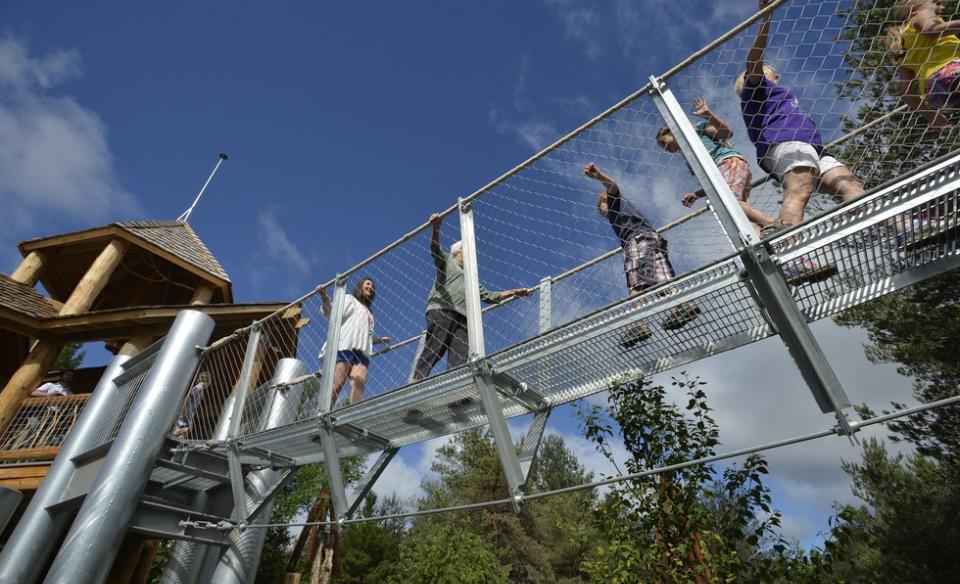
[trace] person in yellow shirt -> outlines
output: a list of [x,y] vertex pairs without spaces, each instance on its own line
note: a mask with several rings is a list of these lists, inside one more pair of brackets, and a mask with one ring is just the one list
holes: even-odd
[[929,0],[901,0],[896,4],[895,15],[904,24],[888,27],[887,45],[900,62],[898,87],[906,103],[920,112],[933,128],[944,131],[951,127],[950,121],[939,111],[945,106],[960,107],[960,38],[956,37],[960,30],[960,20],[945,21],[942,17],[944,6],[942,2]]

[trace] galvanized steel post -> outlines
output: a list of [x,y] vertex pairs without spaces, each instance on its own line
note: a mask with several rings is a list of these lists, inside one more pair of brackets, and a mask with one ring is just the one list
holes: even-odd
[[32,584],[37,581],[54,550],[54,546],[70,523],[70,511],[57,512],[47,509],[59,501],[76,469],[73,458],[91,448],[103,427],[114,423],[117,412],[113,405],[120,399],[114,379],[124,371],[124,365],[146,345],[147,340],[141,339],[139,344],[133,340],[124,345],[105,370],[76,422],[66,438],[39,488],[36,492],[0,554],[0,583]]

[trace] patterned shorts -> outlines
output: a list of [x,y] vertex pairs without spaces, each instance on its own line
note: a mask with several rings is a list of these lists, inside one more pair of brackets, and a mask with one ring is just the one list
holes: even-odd
[[735,196],[741,201],[747,201],[751,190],[751,185],[752,175],[749,164],[743,157],[736,156],[722,160],[717,166],[722,176]]
[[960,103],[960,95],[957,91],[957,86],[960,81],[960,61],[953,61],[944,66],[930,77],[926,82],[927,99],[932,105],[939,106],[949,105],[956,106]]
[[654,234],[636,236],[623,247],[624,263],[624,270],[628,286],[631,291],[639,291],[662,282],[668,281],[674,277],[675,273],[668,257],[666,240]]

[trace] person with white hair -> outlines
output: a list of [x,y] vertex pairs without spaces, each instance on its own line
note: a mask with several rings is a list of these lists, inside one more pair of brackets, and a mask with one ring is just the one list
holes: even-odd
[[[439,214],[433,214],[430,218],[432,233],[430,250],[436,269],[436,277],[428,298],[426,313],[427,328],[424,343],[416,364],[413,380],[417,381],[428,377],[434,366],[443,355],[447,354],[448,369],[467,364],[469,349],[467,330],[466,303],[462,243],[458,241],[452,245],[449,252],[443,250],[440,244],[440,233],[443,217]],[[529,288],[520,288],[491,293],[481,283],[479,290],[481,302],[496,304],[517,296],[527,296],[530,292]]]

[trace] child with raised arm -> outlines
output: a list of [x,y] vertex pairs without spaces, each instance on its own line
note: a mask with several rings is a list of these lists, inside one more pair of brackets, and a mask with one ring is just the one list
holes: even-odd
[[960,20],[944,21],[941,15],[944,9],[943,3],[929,0],[901,0],[896,4],[895,15],[902,24],[889,26],[887,36],[887,44],[894,56],[900,59],[898,88],[907,104],[920,112],[933,128],[943,131],[950,129],[950,121],[938,111],[945,106],[957,107],[960,103],[960,39],[956,36],[960,31]]
[[[692,114],[703,119],[694,124],[697,133],[730,189],[739,202],[745,214],[759,235],[764,226],[773,223],[774,219],[747,201],[751,190],[752,173],[748,162],[739,152],[731,147],[729,140],[734,134],[732,127],[722,118],[711,111],[706,101],[700,96],[694,99]],[[656,135],[656,141],[659,146],[670,153],[679,153],[679,144],[667,126],[663,125]],[[706,197],[702,189],[682,196],[681,202],[686,207],[691,207],[698,198]]]
[[[660,236],[645,217],[629,201],[624,199],[617,183],[601,171],[593,162],[584,167],[584,175],[601,183],[604,187],[597,200],[597,210],[607,219],[622,245],[624,271],[630,295],[635,295],[647,288],[674,278],[675,273],[667,253],[667,241]],[[671,314],[663,324],[665,330],[675,330],[684,327],[701,313],[699,307],[692,301],[672,309]],[[640,323],[620,343],[627,348],[650,337],[653,333],[646,324]]]
[[[769,235],[784,227],[802,222],[807,204],[818,185],[820,191],[842,201],[849,201],[862,195],[864,190],[860,181],[843,163],[824,153],[822,138],[816,124],[800,106],[798,99],[788,88],[779,85],[779,75],[772,67],[763,63],[772,17],[771,13],[765,16],[746,60],[746,71],[736,80],[735,88],[741,99],[741,107],[748,134],[755,145],[759,166],[772,175],[781,183],[783,190],[783,203],[777,220],[763,229],[764,235]],[[774,0],[759,0],[761,10]]]

